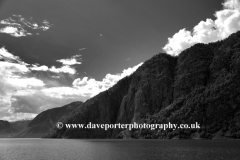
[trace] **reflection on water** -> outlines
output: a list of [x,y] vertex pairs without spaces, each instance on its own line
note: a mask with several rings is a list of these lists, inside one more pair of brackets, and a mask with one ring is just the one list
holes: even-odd
[[200,160],[231,159],[240,160],[240,141],[230,140],[91,140],[47,139],[0,139],[0,160],[42,160],[46,159],[57,160],[65,159],[98,160],[116,160],[120,159],[139,160],[167,159]]

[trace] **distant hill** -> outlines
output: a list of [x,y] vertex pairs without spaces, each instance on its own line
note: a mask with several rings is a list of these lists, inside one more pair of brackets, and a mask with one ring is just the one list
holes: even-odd
[[6,129],[10,128],[10,123],[8,121],[0,120],[0,128],[2,129]]
[[66,129],[65,127],[61,129],[54,128],[46,137],[55,138],[154,138],[240,138],[240,31],[226,39],[215,43],[205,44],[197,44],[184,51],[178,57],[173,57],[164,53],[160,53],[144,63],[136,72],[129,76],[124,78],[111,88],[86,101],[83,105],[67,116],[60,120],[64,123],[69,123],[86,124],[90,122],[95,123],[107,124],[124,123],[147,123],[152,124],[169,122],[178,124],[185,123],[189,124],[197,122],[201,124],[201,129],[179,129],[174,131],[170,129],[165,131],[161,130],[135,129],[130,131],[126,130],[115,129],[106,131],[102,129]]
[[25,128],[31,120],[22,120],[13,122],[3,121],[5,120],[0,120],[0,138],[7,138],[12,137],[19,132]]
[[44,111],[37,115],[25,128],[14,136],[14,138],[39,138],[50,131],[53,126],[55,126],[59,119],[71,113],[73,110],[82,105],[82,102],[75,102],[71,103],[62,107],[54,108]]

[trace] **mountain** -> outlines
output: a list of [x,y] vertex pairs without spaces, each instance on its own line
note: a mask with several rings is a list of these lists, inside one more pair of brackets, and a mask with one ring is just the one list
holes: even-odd
[[65,116],[70,113],[75,109],[80,106],[81,106],[82,102],[74,102],[69,104],[62,107],[57,108],[53,108],[42,112],[36,116],[33,120],[22,120],[13,122],[3,121],[5,120],[0,120],[0,138],[2,137],[7,138],[5,137],[24,138],[39,138],[43,136],[49,132],[53,126],[55,126],[59,119]]
[[114,86],[108,90],[103,92],[87,101],[73,112],[60,120],[64,123],[71,124],[88,124],[89,122],[99,124],[115,124],[120,123],[124,124],[136,122],[138,123],[159,124],[163,123],[190,124],[198,122],[202,128],[198,129],[157,130],[143,129],[134,129],[130,131],[122,129],[110,129],[106,131],[103,129],[67,129],[64,127],[61,129],[54,128],[46,137],[55,138],[210,138],[240,138],[240,41],[240,32],[236,32],[224,40],[208,44],[197,44],[182,52],[179,56],[175,57],[162,53],[156,55],[139,67],[136,72],[129,76],[122,79]]
[[9,128],[10,127],[10,123],[8,121],[0,120],[0,128],[2,129]]
[[56,125],[56,124],[60,118],[65,116],[69,114],[75,109],[80,106],[81,106],[82,102],[75,102],[71,103],[62,107],[55,108],[49,109],[40,113],[21,131],[14,136],[16,138],[39,138],[43,136],[45,134],[49,132],[50,132],[51,128]]
[[13,122],[3,121],[5,120],[0,120],[0,138],[6,138],[14,136],[16,134],[26,127],[30,121],[31,120],[22,120]]

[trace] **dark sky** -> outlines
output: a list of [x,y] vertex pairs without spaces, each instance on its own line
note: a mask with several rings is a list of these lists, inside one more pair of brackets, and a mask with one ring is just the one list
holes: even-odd
[[[100,80],[108,73],[118,73],[127,68],[132,67],[150,58],[157,53],[162,52],[162,48],[167,42],[167,38],[170,37],[180,29],[184,28],[191,29],[202,20],[206,20],[206,18],[214,18],[213,14],[222,8],[219,0],[124,0],[9,0],[5,1],[1,1],[0,14],[0,20],[8,18],[14,14],[28,18],[32,18],[35,22],[40,22],[47,19],[53,26],[49,31],[41,33],[37,37],[36,35],[16,38],[8,35],[0,34],[0,47],[5,46],[8,50],[21,58],[28,63],[38,63],[42,65],[53,66],[61,65],[55,61],[58,59],[67,58],[77,54],[82,55],[82,64],[75,66],[79,74],[74,78],[87,76]],[[81,47],[86,49],[80,51]]]

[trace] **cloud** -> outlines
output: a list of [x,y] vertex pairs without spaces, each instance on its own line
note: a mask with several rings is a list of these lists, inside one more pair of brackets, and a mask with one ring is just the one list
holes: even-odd
[[33,77],[28,77],[27,75],[30,71],[26,65],[24,64],[20,64],[3,61],[4,62],[0,62],[0,95],[8,95],[12,93],[12,92],[16,92],[17,90],[28,89],[43,87],[45,84],[40,80]]
[[13,16],[8,18],[8,19],[1,20],[0,23],[3,27],[4,28],[0,28],[0,33],[5,33],[15,37],[19,37],[31,35],[33,34],[29,32],[29,29],[33,30],[37,30],[46,31],[50,29],[53,25],[51,24],[46,20],[45,19],[42,23],[42,25],[40,25],[36,23],[31,20],[27,20],[27,19],[20,15],[13,15]]
[[219,11],[218,11],[213,15],[217,18],[215,20],[209,19],[200,22],[194,27],[192,31],[187,31],[189,30],[183,29],[179,30],[179,32],[175,33],[172,37],[168,38],[168,42],[163,48],[167,53],[173,55],[177,55],[186,49],[197,43],[206,43],[215,42],[226,38],[231,34],[236,32],[240,30],[240,0],[228,0],[223,3],[223,9]]
[[57,68],[54,66],[53,66],[48,70],[55,73],[62,73],[75,74],[76,72],[77,71],[73,68],[69,66],[63,66],[59,68]]
[[238,0],[226,0],[223,4],[223,6],[227,9],[238,9],[239,11],[240,7],[240,1]]
[[40,98],[39,97],[35,97],[32,95],[25,96],[27,95],[19,96],[13,95],[11,98],[11,106],[15,114],[16,113],[34,113],[36,114],[40,112],[39,107],[43,104]]
[[108,74],[101,80],[103,81],[98,81],[92,78],[85,77],[81,79],[79,78],[74,80],[73,82],[73,86],[78,89],[82,91],[82,95],[89,96],[91,97],[96,95],[99,93],[108,89],[114,85],[121,79],[131,74],[135,71],[136,71],[138,67],[139,67],[144,63],[141,63],[131,68],[125,69],[119,74]]
[[87,49],[85,48],[80,48],[82,49],[78,49],[81,51]]
[[28,77],[28,75],[30,71],[26,64],[24,63],[20,64],[18,63],[14,63],[6,61],[0,61],[0,113],[0,118],[2,119],[13,120],[13,117],[15,117],[15,120],[22,119],[26,119],[27,115],[29,119],[30,118],[34,115],[36,115],[34,113],[28,114],[23,113],[19,114],[15,112],[14,108],[12,106],[13,98],[15,94],[23,95],[27,93],[31,94],[33,90],[37,90],[45,87],[45,86],[44,82],[36,78],[32,77]]
[[51,76],[52,78],[59,79],[61,77],[59,76]]
[[[134,67],[123,70],[122,73],[116,74],[107,74],[102,81],[98,81],[92,78],[85,77],[82,79],[79,78],[74,80],[71,86],[59,86],[51,87],[45,84],[43,80],[34,77],[32,71],[47,71],[57,73],[75,73],[76,71],[72,71],[70,66],[63,66],[59,68],[54,67],[54,66],[50,68],[46,66],[37,64],[33,65],[26,64],[18,57],[10,53],[6,49],[2,48],[0,50],[0,56],[8,57],[8,58],[17,60],[19,61],[13,62],[4,60],[0,62],[0,119],[12,121],[16,120],[33,118],[39,113],[43,111],[51,108],[58,107],[62,106],[74,101],[83,101],[83,102],[97,94],[111,87],[124,77],[129,75],[135,71],[142,63]],[[52,82],[55,83],[57,79],[53,79]],[[54,78],[59,78],[56,74]],[[51,81],[51,79],[47,79],[47,81]]]
[[32,78],[24,78],[20,76],[15,76],[8,79],[8,84],[9,84],[15,87],[16,88],[28,88],[41,87],[45,85],[41,80],[31,77]]
[[50,69],[48,66],[44,65],[41,66],[37,65],[31,65],[33,66],[29,68],[33,71],[47,71],[55,73],[62,73],[71,74],[75,74],[78,72],[73,68],[72,67],[65,65],[66,66],[62,66],[58,68],[54,66],[53,65]]
[[28,119],[32,119],[37,116],[37,114],[29,113],[11,113],[1,112],[4,114],[2,114],[4,116],[1,116],[1,114],[0,115],[0,117],[2,117],[1,119],[11,121],[15,121]]
[[17,56],[15,56],[7,51],[3,46],[1,49],[0,47],[0,58],[5,60],[14,61],[21,61],[19,57]]
[[9,34],[12,36],[16,37],[20,37],[24,36],[31,35],[31,33],[27,33],[27,31],[22,28],[18,27],[20,28],[17,27],[7,26],[5,28],[1,28],[0,31],[0,33],[4,33]]
[[81,60],[82,60],[81,57],[81,55],[76,55],[68,59],[61,59],[56,61],[59,62],[63,64],[64,65],[73,65],[80,64],[82,63],[78,61]]
[[31,70],[36,71],[47,71],[50,69],[45,65],[40,66],[36,65],[33,65],[33,67],[31,67]]
[[71,66],[73,65],[80,64],[82,63],[78,61],[81,60],[81,55],[75,55],[70,58],[57,60],[57,62],[59,62],[63,64],[63,66],[59,67],[52,66],[50,69],[48,66],[44,65],[40,66],[36,64],[29,68],[32,70],[35,71],[47,71],[55,73],[62,73],[71,74],[75,74],[77,73],[76,69]]
[[11,120],[16,120],[29,118],[33,118],[37,114],[47,109],[55,107],[59,107],[71,102],[81,100],[85,100],[90,97],[79,97],[81,96],[80,92],[75,89],[71,87],[52,87],[48,88],[43,81],[39,79],[32,76],[31,71],[26,65],[22,64],[13,63],[4,61],[0,61],[0,119]]

